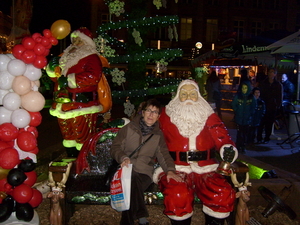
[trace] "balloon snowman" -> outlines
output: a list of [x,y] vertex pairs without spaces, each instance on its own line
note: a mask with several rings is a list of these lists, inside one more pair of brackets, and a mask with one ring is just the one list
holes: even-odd
[[42,74],[41,69],[47,65],[47,61],[46,57],[49,53],[52,46],[58,44],[58,39],[64,39],[70,32],[70,24],[64,20],[58,20],[52,24],[51,29],[45,29],[42,34],[38,33],[23,38],[21,44],[15,45],[12,50],[12,54],[0,54],[0,213],[0,222],[4,222],[15,212],[17,219],[29,222],[33,219],[34,210],[42,201],[42,194],[37,190],[31,187],[35,184],[38,175],[34,171],[37,159],[36,155],[39,151],[37,144],[38,130],[35,128],[41,124],[42,118],[40,111],[45,106],[45,100],[42,94],[38,90],[40,84],[39,80]]

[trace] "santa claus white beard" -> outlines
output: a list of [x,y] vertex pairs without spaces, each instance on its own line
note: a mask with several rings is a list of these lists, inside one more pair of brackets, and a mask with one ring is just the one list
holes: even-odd
[[207,119],[213,112],[211,108],[208,103],[199,101],[195,102],[190,100],[186,100],[185,102],[181,102],[178,98],[172,100],[166,107],[166,113],[170,118],[172,123],[175,124],[178,129],[180,134],[188,139],[192,135],[198,134],[202,131]]

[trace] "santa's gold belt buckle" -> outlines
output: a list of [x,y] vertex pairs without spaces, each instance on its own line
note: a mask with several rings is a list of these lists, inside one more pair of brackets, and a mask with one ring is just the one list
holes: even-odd
[[188,154],[191,153],[199,152],[199,150],[190,150],[186,152],[186,162],[189,163],[198,162],[198,160],[189,160],[192,156]]

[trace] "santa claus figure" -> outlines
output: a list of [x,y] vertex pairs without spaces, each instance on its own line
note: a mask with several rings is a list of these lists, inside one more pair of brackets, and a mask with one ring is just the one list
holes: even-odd
[[98,86],[102,73],[102,65],[94,42],[92,38],[92,33],[86,28],[81,28],[71,33],[71,45],[64,50],[63,54],[59,60],[59,70],[47,67],[47,73],[52,80],[56,82],[56,86],[55,101],[50,110],[50,114],[57,117],[63,138],[63,144],[66,148],[68,155],[76,157],[83,144],[92,134],[96,132],[96,122],[98,114],[102,111],[103,107],[98,100],[97,92]]
[[[237,150],[224,124],[216,114],[204,98],[200,95],[198,86],[193,80],[184,80],[179,85],[176,96],[166,107],[161,114],[160,119],[161,128],[164,134],[170,154],[175,161],[177,173],[183,178],[184,182],[177,182],[171,179],[168,183],[165,174],[158,168],[154,176],[154,181],[158,183],[164,196],[165,209],[164,212],[170,219],[172,225],[190,225],[193,212],[193,204],[195,193],[203,204],[203,211],[205,215],[206,224],[223,224],[226,217],[233,211],[235,199],[235,191],[222,174],[216,172],[217,170],[222,171],[216,158],[216,154],[220,152],[220,157],[230,165],[237,157]],[[224,172],[229,168],[223,168]]]

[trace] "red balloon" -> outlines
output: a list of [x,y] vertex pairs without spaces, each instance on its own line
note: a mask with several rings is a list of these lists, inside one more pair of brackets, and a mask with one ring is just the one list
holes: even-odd
[[12,50],[12,53],[15,58],[20,59],[21,59],[21,57],[22,53],[26,50],[24,46],[21,44],[17,44],[19,45],[15,45]]
[[[42,35],[39,33],[34,33],[32,36],[33,39],[37,42],[40,42],[41,40]],[[38,40],[39,40],[40,41],[38,41]]]
[[46,49],[45,46],[41,45],[43,44],[37,43],[34,48],[34,51],[36,55],[43,55],[44,54]]
[[27,177],[27,179],[22,183],[26,184],[31,187],[35,184],[37,179],[37,175],[35,171],[30,171],[32,172],[25,172],[25,174]]
[[12,148],[8,148],[3,150],[0,152],[0,167],[2,167],[4,169],[11,169],[13,168],[20,163],[19,155],[16,149]]
[[22,53],[21,58],[21,59],[24,63],[29,64],[33,63],[35,61],[36,57],[36,55],[34,51],[32,50],[26,50]]
[[27,152],[33,150],[37,145],[37,140],[33,134],[28,131],[20,132],[17,138],[17,144],[20,149]]
[[48,38],[52,37],[52,33],[51,33],[50,29],[44,29],[43,31],[43,35]]
[[45,51],[46,52],[42,55],[45,56],[49,55],[50,51],[51,50],[46,48]]
[[26,184],[22,184],[17,186],[13,189],[12,196],[18,203],[26,203],[30,201],[33,195],[33,189],[27,185]]
[[51,43],[50,42],[49,38],[43,37],[42,38],[41,44],[46,47],[47,46]]
[[8,148],[12,147],[11,146],[11,144],[10,146],[7,142],[3,141],[0,141],[0,152],[5,149]]
[[40,112],[29,112],[30,116],[31,116],[31,120],[29,124],[29,126],[33,126],[35,127],[40,125],[42,121],[42,116]]
[[36,139],[38,136],[38,131],[36,127],[29,126],[27,129],[28,132],[32,133],[35,137]]
[[0,192],[6,192],[5,186],[7,182],[7,180],[8,179],[4,178],[0,180]]
[[36,189],[32,189],[33,191],[33,195],[29,202],[28,203],[33,207],[31,208],[36,208],[38,206],[42,203],[43,197],[42,193],[38,190]]
[[11,123],[4,123],[0,125],[0,140],[7,142],[11,141],[17,138],[18,134],[18,128],[17,128]]
[[41,69],[45,67],[47,64],[47,58],[46,60],[45,56],[36,56],[36,58],[34,62],[33,61],[33,65],[37,68]]
[[49,38],[51,44],[53,45],[57,45],[58,44],[58,40],[56,38],[52,37]]
[[22,43],[25,48],[31,50],[33,49],[36,43],[35,40],[31,37],[25,37],[22,39]]

